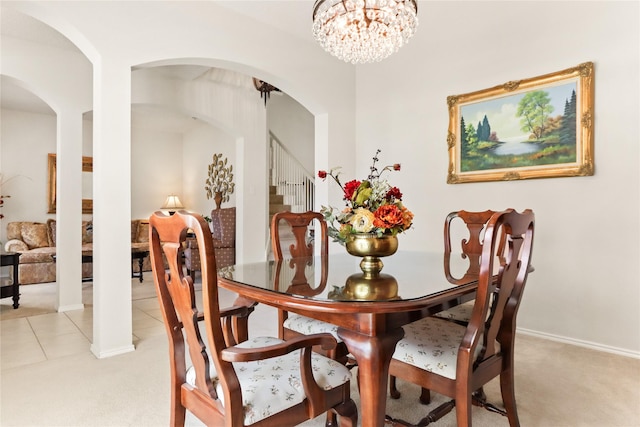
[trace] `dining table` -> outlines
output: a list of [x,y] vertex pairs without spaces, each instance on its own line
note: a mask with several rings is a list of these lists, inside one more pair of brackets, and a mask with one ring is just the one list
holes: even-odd
[[[290,312],[338,325],[337,334],[344,342],[357,363],[360,400],[360,419],[363,427],[382,427],[385,423],[385,408],[387,393],[389,365],[397,343],[404,335],[402,326],[475,298],[476,280],[456,285],[447,281],[444,274],[443,253],[412,251],[400,251],[381,259],[382,271],[371,271],[362,264],[363,258],[339,252],[323,256],[299,258],[238,264],[225,268],[225,273],[219,275],[219,286],[238,294],[240,299],[268,305]],[[468,260],[453,260],[452,269],[459,263],[461,271],[466,271]]]

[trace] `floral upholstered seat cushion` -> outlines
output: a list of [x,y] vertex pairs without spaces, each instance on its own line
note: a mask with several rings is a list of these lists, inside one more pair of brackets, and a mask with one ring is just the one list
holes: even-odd
[[283,323],[283,327],[306,335],[321,333],[329,333],[333,335],[338,342],[343,342],[337,334],[338,326],[319,320],[296,314],[290,313],[287,319]]
[[474,301],[469,301],[438,313],[434,315],[438,317],[464,322],[469,322],[474,305]]
[[[298,350],[281,357],[277,357],[253,362],[237,362],[233,363],[242,391],[243,405],[245,413],[244,424],[248,425],[259,421],[303,401],[306,397],[302,384],[300,369],[300,355]],[[351,379],[351,372],[341,364],[328,358],[313,352],[312,361],[314,377],[321,388],[328,390],[344,384]],[[252,348],[277,344],[283,341],[276,338],[268,337],[256,337],[237,345],[237,347]],[[219,397],[224,405],[222,387],[218,380],[214,365],[211,362],[211,377]],[[191,367],[186,373],[186,380],[190,385],[195,385],[195,370]]]
[[[458,350],[466,330],[465,326],[436,317],[428,317],[404,326],[405,337],[397,343],[393,358],[427,371],[452,379],[456,379],[456,370]],[[476,349],[476,354],[482,349],[479,345]]]

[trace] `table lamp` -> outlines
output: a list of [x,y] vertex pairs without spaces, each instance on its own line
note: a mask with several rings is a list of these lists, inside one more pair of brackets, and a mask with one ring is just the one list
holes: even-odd
[[170,194],[167,198],[164,204],[161,209],[166,209],[168,210],[170,215],[173,215],[177,209],[183,209],[184,207],[179,199],[177,195]]

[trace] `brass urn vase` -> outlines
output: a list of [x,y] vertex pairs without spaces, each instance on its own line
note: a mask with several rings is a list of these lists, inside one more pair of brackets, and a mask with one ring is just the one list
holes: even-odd
[[398,243],[397,236],[393,235],[385,235],[378,237],[376,234],[362,233],[350,235],[345,243],[346,250],[349,254],[363,258],[360,264],[360,267],[365,275],[372,278],[378,275],[383,267],[383,263],[380,258],[392,255],[398,250]]
[[343,296],[353,300],[390,300],[398,298],[398,285],[396,280],[393,276],[381,273],[383,266],[382,257],[394,255],[398,248],[397,236],[387,235],[379,237],[374,234],[363,234],[350,235],[345,244],[348,253],[362,258],[360,265],[362,272],[349,276],[342,291]]

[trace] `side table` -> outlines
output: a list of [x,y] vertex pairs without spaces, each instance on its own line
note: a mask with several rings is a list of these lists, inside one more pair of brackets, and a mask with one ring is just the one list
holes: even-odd
[[13,279],[11,284],[3,285],[0,288],[0,297],[2,298],[13,297],[13,308],[16,309],[19,307],[19,277],[18,270],[20,253],[2,251],[0,254],[0,266],[12,266],[13,272]]
[[[150,253],[148,250],[136,250],[132,252],[132,278],[138,277],[141,284],[143,281],[143,268],[144,258],[148,257]],[[138,272],[133,272],[133,264],[134,260],[138,260]]]

